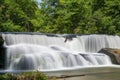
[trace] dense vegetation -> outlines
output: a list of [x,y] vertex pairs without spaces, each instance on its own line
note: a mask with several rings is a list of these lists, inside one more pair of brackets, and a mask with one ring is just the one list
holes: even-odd
[[83,34],[120,34],[120,0],[42,0],[41,3],[37,3],[37,1],[33,0],[0,0],[0,31],[3,32],[35,32],[52,33],[64,33]]
[[[0,75],[0,80],[48,80],[48,78],[49,77],[45,76],[46,75],[40,72],[28,72],[30,73],[26,73],[16,74],[18,75],[14,74],[4,74]],[[56,80],[54,79],[52,78],[52,80]]]

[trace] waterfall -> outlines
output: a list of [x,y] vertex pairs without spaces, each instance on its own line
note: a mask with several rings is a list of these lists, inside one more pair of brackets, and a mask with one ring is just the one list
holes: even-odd
[[2,33],[2,36],[5,41],[4,45],[7,49],[6,60],[6,69],[15,70],[36,70],[41,69],[39,70],[46,69],[60,69],[76,67],[92,66],[105,65],[112,65],[110,58],[106,55],[101,53],[98,53],[96,52],[103,48],[120,48],[120,44],[117,43],[120,41],[120,37],[119,36],[105,35],[95,35],[97,34],[91,35],[73,35],[55,34],[39,34],[13,33]]

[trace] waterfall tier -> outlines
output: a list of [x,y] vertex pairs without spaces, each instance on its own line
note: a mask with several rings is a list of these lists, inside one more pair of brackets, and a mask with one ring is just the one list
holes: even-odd
[[78,66],[80,67],[89,66],[106,65],[110,65],[112,64],[108,56],[104,54],[96,52],[103,48],[119,48],[120,50],[120,44],[118,44],[120,40],[120,36],[104,35],[66,35],[44,34],[18,34],[3,33],[2,36],[5,41],[4,45],[7,49],[6,62],[6,67],[7,69],[18,70],[26,70],[49,69],[61,69],[70,67],[74,67]]

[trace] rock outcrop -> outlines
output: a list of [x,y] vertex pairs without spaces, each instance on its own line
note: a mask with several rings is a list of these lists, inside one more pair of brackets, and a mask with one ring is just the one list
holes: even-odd
[[1,34],[0,35],[0,69],[6,68],[5,67],[5,49],[7,49],[3,46],[4,42],[4,41]]
[[3,46],[4,42],[4,41],[1,34],[0,35],[0,46]]
[[4,46],[0,46],[0,69],[4,69],[5,67],[5,60],[6,56],[5,58],[6,52],[6,48]]
[[99,52],[99,53],[103,53],[109,56],[110,57],[113,64],[120,64],[120,49],[107,48],[103,48],[105,49],[101,49]]

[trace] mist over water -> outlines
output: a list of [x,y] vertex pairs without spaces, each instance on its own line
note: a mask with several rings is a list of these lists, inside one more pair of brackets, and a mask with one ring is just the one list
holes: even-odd
[[2,34],[3,38],[5,41],[4,47],[5,45],[7,49],[6,62],[6,69],[17,70],[27,70],[50,69],[60,69],[76,67],[92,66],[105,65],[112,65],[110,58],[106,55],[101,53],[98,53],[96,52],[103,48],[120,48],[120,44],[117,43],[120,41],[120,37],[119,36],[101,35],[80,35],[82,36],[76,35],[49,35],[41,34],[43,35],[33,34],[35,35],[29,34]]

